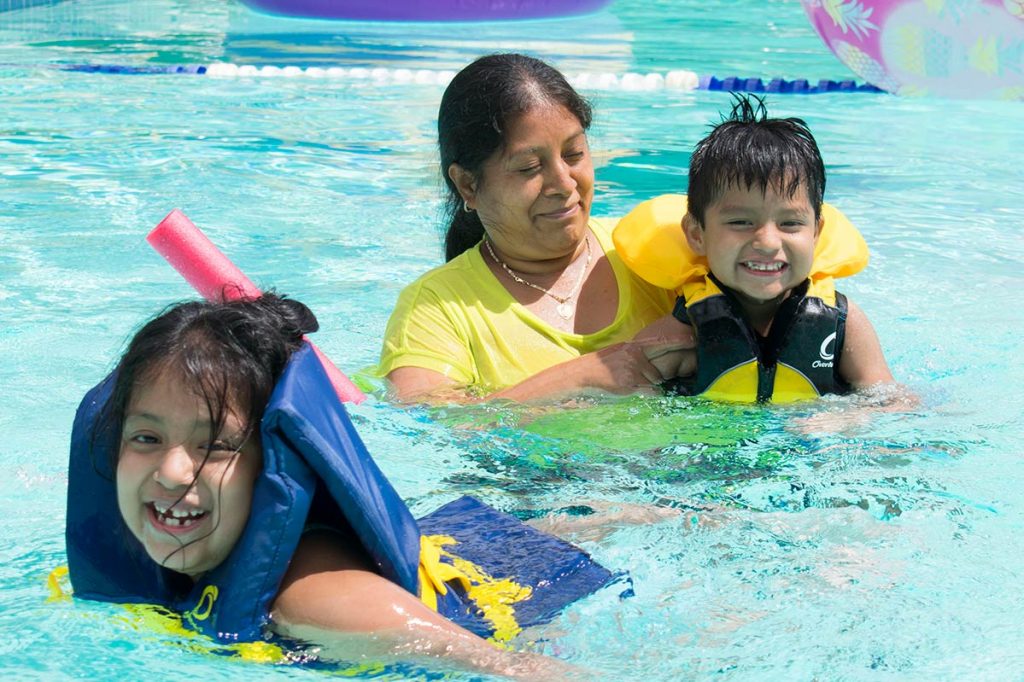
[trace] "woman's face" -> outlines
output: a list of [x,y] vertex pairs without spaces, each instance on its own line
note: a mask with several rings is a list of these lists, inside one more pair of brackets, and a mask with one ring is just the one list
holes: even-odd
[[254,483],[262,467],[262,454],[257,434],[245,439],[246,429],[237,409],[230,412],[220,433],[211,435],[206,403],[186,387],[176,374],[164,370],[152,380],[134,387],[125,417],[116,480],[119,510],[127,526],[155,562],[194,578],[222,563],[239,539],[250,513]]
[[506,132],[506,144],[487,160],[477,178],[465,178],[462,184],[455,178],[469,207],[476,210],[489,236],[500,251],[510,258],[522,260],[548,260],[573,254],[585,237],[593,196],[594,172],[586,135],[579,121],[569,110],[559,104],[541,103],[512,122]]

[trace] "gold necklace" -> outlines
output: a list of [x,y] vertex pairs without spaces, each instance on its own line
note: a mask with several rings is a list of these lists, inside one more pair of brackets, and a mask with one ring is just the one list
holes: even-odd
[[563,297],[555,294],[550,290],[525,280],[515,272],[502,260],[495,253],[489,239],[485,239],[484,243],[490,255],[502,268],[511,279],[520,284],[525,285],[539,291],[555,300],[558,304],[556,308],[557,313],[565,320],[571,319],[575,312],[575,307],[569,304],[579,292],[592,260],[589,234],[586,238],[586,261],[578,276],[576,281],[570,292]]

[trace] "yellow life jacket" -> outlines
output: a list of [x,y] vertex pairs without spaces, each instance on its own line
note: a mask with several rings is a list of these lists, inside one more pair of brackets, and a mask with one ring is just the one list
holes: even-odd
[[815,247],[814,259],[808,281],[794,290],[777,312],[768,338],[762,342],[746,322],[733,295],[717,282],[709,270],[707,260],[690,249],[681,226],[687,207],[685,195],[664,195],[642,203],[619,221],[612,235],[619,256],[638,275],[657,286],[675,290],[680,297],[675,316],[695,326],[698,342],[697,377],[674,383],[674,389],[715,399],[743,402],[764,401],[784,402],[812,398],[827,392],[844,392],[849,389],[837,373],[845,328],[846,299],[835,290],[834,278],[856,274],[868,264],[868,248],[860,234],[843,214],[827,203],[822,206],[824,224]]

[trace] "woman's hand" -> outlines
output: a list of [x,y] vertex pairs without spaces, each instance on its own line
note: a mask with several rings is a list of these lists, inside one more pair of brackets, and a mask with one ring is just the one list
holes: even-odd
[[553,366],[513,386],[488,396],[492,398],[527,402],[532,400],[561,398],[590,390],[598,390],[616,394],[628,394],[640,392],[654,393],[654,387],[662,382],[662,375],[647,357],[642,345],[631,342],[622,342]]
[[649,361],[657,368],[663,380],[692,375],[696,368],[696,340],[692,326],[683,323],[670,314],[662,317],[638,332],[632,339],[632,343],[640,345]]

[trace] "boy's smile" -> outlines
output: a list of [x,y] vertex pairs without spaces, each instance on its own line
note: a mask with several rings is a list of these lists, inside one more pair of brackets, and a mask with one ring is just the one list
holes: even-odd
[[764,313],[765,303],[774,308],[790,291],[806,279],[811,269],[816,241],[821,227],[821,220],[816,218],[803,182],[792,196],[771,182],[764,193],[757,187],[739,188],[731,184],[705,212],[703,228],[688,214],[682,223],[689,244],[696,253],[707,258],[710,271],[721,283],[737,293],[748,314]]

